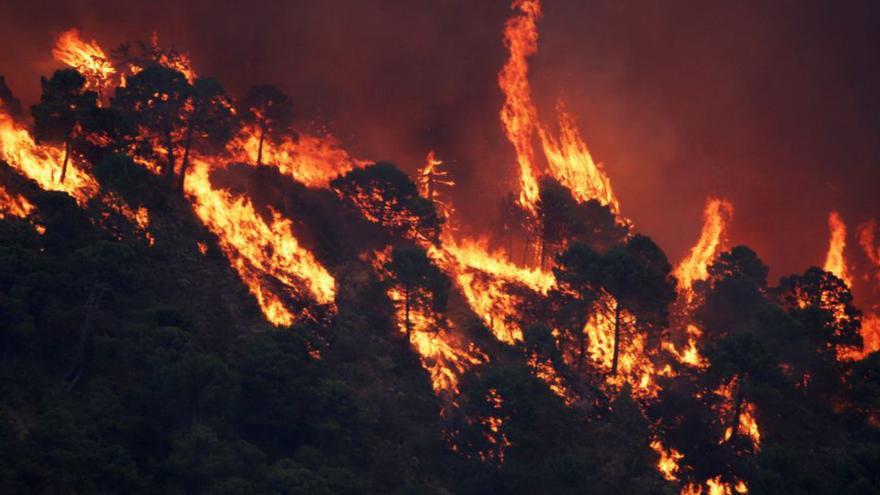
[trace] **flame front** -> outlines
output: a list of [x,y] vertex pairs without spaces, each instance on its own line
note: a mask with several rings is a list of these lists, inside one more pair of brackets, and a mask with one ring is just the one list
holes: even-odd
[[[295,298],[301,295],[298,287],[305,285],[310,296],[319,304],[332,305],[335,299],[335,280],[310,252],[300,245],[292,230],[292,222],[270,207],[271,219],[266,221],[258,214],[251,201],[243,196],[235,197],[229,191],[213,188],[210,181],[211,164],[203,159],[194,159],[191,172],[186,183],[186,191],[198,216],[207,227],[218,236],[221,247],[233,266],[257,300],[266,318],[275,325],[284,326],[292,324],[297,318],[284,302],[285,294]],[[283,291],[275,288],[264,280],[268,275],[283,286]]]
[[24,175],[34,180],[43,190],[64,191],[73,196],[80,205],[84,205],[89,199],[97,194],[99,189],[96,180],[73,162],[69,164],[66,177],[63,183],[59,181],[64,151],[58,147],[46,145],[37,145],[28,131],[18,126],[9,115],[0,111],[0,158]]
[[[332,179],[367,163],[361,160],[355,160],[343,149],[335,138],[328,136],[321,138],[309,135],[301,134],[296,139],[286,136],[278,140],[266,140],[263,145],[262,159],[264,164],[271,164],[277,167],[279,171],[310,187],[327,187]],[[238,134],[229,144],[227,148],[232,155],[234,161],[250,164],[256,164],[260,138],[260,131],[254,126],[244,126]]]
[[0,219],[10,216],[21,218],[25,218],[33,211],[34,207],[27,199],[20,195],[10,193],[0,184]]

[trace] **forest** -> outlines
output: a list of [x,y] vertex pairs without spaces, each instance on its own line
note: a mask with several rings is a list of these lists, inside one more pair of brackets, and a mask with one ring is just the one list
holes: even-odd
[[[503,35],[510,57],[497,79],[505,98],[499,121],[516,154],[519,181],[501,201],[486,207],[497,229],[475,235],[461,222],[450,193],[459,181],[433,151],[412,176],[393,163],[354,158],[334,136],[300,129],[294,98],[272,84],[256,84],[240,99],[228,94],[220,80],[196,74],[189,56],[153,40],[128,42],[108,51],[72,29],[59,36],[53,55],[61,67],[40,80],[40,100],[27,109],[0,76],[0,438],[0,493],[408,494],[880,494],[880,317],[855,305],[852,273],[845,258],[846,226],[838,213],[830,212],[827,262],[773,281],[759,252],[726,239],[735,206],[723,198],[707,198],[702,233],[685,259],[675,263],[626,216],[601,165],[593,160],[572,116],[560,105],[555,128],[540,123],[529,93],[526,59],[535,51],[540,2],[516,1]],[[865,251],[880,260],[873,222],[857,229]]]

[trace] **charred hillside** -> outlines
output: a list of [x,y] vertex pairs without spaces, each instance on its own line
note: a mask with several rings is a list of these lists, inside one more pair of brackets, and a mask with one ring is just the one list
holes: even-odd
[[[701,234],[686,257],[675,262],[626,215],[603,166],[593,159],[574,118],[560,102],[555,126],[541,121],[528,82],[528,60],[536,51],[540,2],[516,1],[503,34],[509,57],[499,73],[502,129],[516,152],[517,183],[500,203],[484,205],[494,228],[477,232],[462,219],[450,194],[459,180],[433,151],[411,176],[392,163],[355,158],[332,135],[304,131],[289,97],[273,85],[257,85],[242,98],[228,96],[220,80],[198,74],[187,54],[162,47],[156,39],[107,50],[72,30],[59,36],[53,55],[64,67],[41,80],[41,99],[26,112],[0,77],[0,383],[0,491],[7,493],[457,493],[635,493],[695,495],[880,493],[880,322],[874,308],[857,308],[853,287],[872,284],[875,266],[857,271],[847,259],[847,224],[831,211],[825,264],[772,281],[758,252],[727,239],[736,208],[725,198],[707,198]],[[859,246],[874,261],[876,224],[858,226]]]

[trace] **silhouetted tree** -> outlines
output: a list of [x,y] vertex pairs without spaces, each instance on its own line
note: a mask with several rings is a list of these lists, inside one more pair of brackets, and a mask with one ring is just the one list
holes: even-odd
[[64,182],[72,146],[75,139],[82,134],[79,124],[85,114],[97,107],[97,96],[95,92],[85,90],[86,79],[73,69],[57,70],[50,79],[41,78],[41,85],[42,91],[39,103],[31,107],[31,112],[34,118],[34,135],[37,142],[59,143],[64,145],[64,156],[60,178],[60,182]]
[[16,98],[8,86],[3,75],[0,75],[0,109],[14,119],[18,119],[21,115],[21,104],[20,99]]
[[597,251],[603,252],[624,240],[628,229],[625,225],[619,223],[612,211],[595,200],[579,203],[575,199],[570,190],[551,177],[543,177],[540,183],[540,193],[537,205],[538,226],[540,242],[539,262],[542,267],[547,257],[547,251],[560,248],[564,249],[570,242],[582,242]]
[[750,248],[743,246],[736,246],[732,250],[722,253],[708,268],[709,276],[708,280],[695,283],[695,289],[700,292],[703,303],[695,312],[696,319],[708,340],[716,340],[730,333],[753,332],[757,326],[758,316],[767,305],[766,293],[768,268]]
[[668,309],[675,297],[675,281],[671,274],[671,267],[664,253],[649,237],[635,234],[626,244],[611,249],[602,256],[602,269],[599,274],[601,287],[614,298],[614,340],[611,375],[616,375],[618,366],[622,324],[622,311],[627,311],[635,317],[635,331],[645,332],[652,341],[668,324]]
[[854,306],[852,293],[844,281],[833,274],[812,266],[802,275],[794,275],[781,279],[780,284],[776,291],[782,305],[790,311],[805,318],[815,318],[817,324],[807,326],[812,332],[810,338],[820,349],[833,355],[846,350],[861,350],[862,340],[859,330],[861,325],[861,312]]
[[448,279],[439,268],[432,263],[424,249],[418,246],[405,245],[395,247],[392,252],[391,258],[385,266],[391,275],[391,282],[400,287],[403,293],[404,315],[407,341],[409,341],[412,326],[411,319],[411,311],[416,310],[430,313],[436,316],[441,314],[445,311],[450,283]]
[[256,165],[262,165],[262,156],[264,143],[267,137],[271,138],[275,134],[287,130],[293,118],[293,107],[288,97],[279,89],[272,85],[260,85],[251,88],[241,104],[242,115],[245,122],[255,125],[260,131]]
[[121,111],[142,130],[135,138],[136,152],[148,158],[155,158],[154,145],[163,146],[166,158],[161,166],[162,173],[170,183],[174,182],[175,154],[176,148],[182,143],[187,123],[185,107],[192,94],[192,87],[182,72],[159,65],[152,65],[127,79],[127,85],[117,88],[115,96],[111,100],[111,105]]
[[221,83],[215,79],[202,77],[195,80],[193,85],[190,106],[186,120],[186,130],[183,144],[184,150],[180,169],[179,188],[183,193],[186,173],[189,165],[190,154],[194,139],[201,139],[206,140],[215,148],[223,145],[231,138],[234,118],[231,103]]
[[331,186],[341,197],[355,206],[367,220],[385,226],[392,234],[413,238],[420,238],[434,242],[438,239],[442,223],[432,202],[420,196],[416,186],[407,175],[392,164],[381,162],[366,167],[353,170],[331,182]]
[[556,278],[556,285],[549,294],[554,319],[559,328],[577,343],[579,365],[583,365],[586,355],[587,342],[584,328],[600,294],[603,265],[601,256],[584,244],[576,243],[556,257],[556,266],[553,270]]

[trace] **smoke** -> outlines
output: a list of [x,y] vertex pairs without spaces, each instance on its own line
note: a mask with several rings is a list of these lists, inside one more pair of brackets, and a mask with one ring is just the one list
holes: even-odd
[[[672,260],[680,259],[699,236],[702,207],[707,196],[730,198],[738,211],[729,235],[733,242],[752,245],[778,275],[821,263],[827,243],[826,215],[835,208],[853,225],[880,214],[879,194],[880,66],[874,48],[880,41],[880,11],[867,1],[835,5],[823,2],[640,2],[545,0],[537,55],[530,64],[534,98],[544,121],[550,122],[557,97],[564,97],[595,157],[604,163],[625,214],[666,249]],[[502,99],[495,77],[506,56],[500,31],[509,12],[508,1],[356,1],[288,2],[214,0],[134,2],[70,0],[34,0],[25,7],[0,4],[0,22],[6,47],[0,53],[0,69],[12,90],[28,104],[37,98],[39,75],[52,71],[51,48],[55,35],[72,26],[109,48],[129,39],[147,39],[155,30],[163,43],[190,53],[199,74],[218,76],[235,96],[243,94],[251,84],[272,82],[287,91],[296,105],[299,126],[323,125],[340,138],[356,157],[391,160],[412,173],[431,148],[446,162],[457,183],[456,204],[466,220],[481,228],[492,226],[495,199],[516,185],[514,153],[497,123]]]

